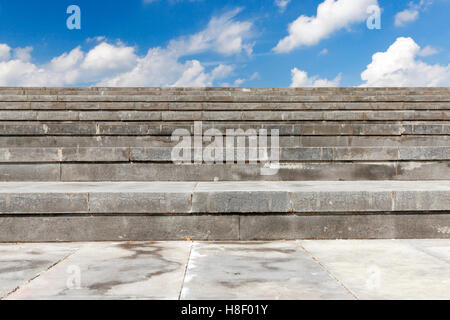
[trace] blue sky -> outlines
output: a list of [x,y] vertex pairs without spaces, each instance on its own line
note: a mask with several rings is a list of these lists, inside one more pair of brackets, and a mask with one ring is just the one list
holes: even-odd
[[[50,1],[0,0],[0,85],[47,86],[246,86],[253,87],[276,86],[450,86],[450,0],[435,0],[390,1],[384,0],[249,0],[245,1],[193,0],[139,0],[117,1],[92,0]],[[69,30],[65,23],[69,16],[66,12],[68,5],[77,5],[81,10],[81,30]],[[379,6],[381,13],[381,29],[369,29],[366,24],[369,14],[367,8],[374,5]]]

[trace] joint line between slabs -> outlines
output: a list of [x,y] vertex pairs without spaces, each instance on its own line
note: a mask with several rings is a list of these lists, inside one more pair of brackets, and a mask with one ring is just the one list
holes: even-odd
[[359,300],[355,293],[354,293],[341,282],[337,277],[320,262],[317,258],[300,243],[299,244],[300,248],[312,258],[324,271],[342,287],[356,300]]
[[15,293],[25,286],[41,276],[43,274],[49,271],[53,268],[60,263],[64,261],[76,253],[82,248],[80,247],[79,247],[72,252],[58,260],[53,264],[44,270],[40,272],[35,276],[30,279],[19,285],[11,291],[9,292],[4,296],[0,298],[0,300],[3,300]]

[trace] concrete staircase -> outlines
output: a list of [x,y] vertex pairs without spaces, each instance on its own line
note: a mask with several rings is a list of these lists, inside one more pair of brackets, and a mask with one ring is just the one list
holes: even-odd
[[[0,88],[0,241],[178,240],[190,238],[200,240],[230,240],[372,238],[450,238],[450,88],[337,88],[291,89],[269,88],[248,89],[236,88]],[[228,161],[228,153],[216,145],[211,149],[216,163],[201,161],[207,146],[233,129],[231,155],[245,155],[245,161]],[[200,141],[193,138],[189,156],[181,163],[174,163],[173,151],[188,134],[200,133],[204,135]],[[252,149],[248,135],[252,132],[265,133],[269,135],[266,149],[261,147],[261,141]],[[240,137],[246,139],[246,149],[233,145]],[[267,150],[270,161],[260,156]],[[224,147],[232,141],[224,137]],[[183,132],[174,139],[173,132]],[[274,163],[273,154],[279,155]]]

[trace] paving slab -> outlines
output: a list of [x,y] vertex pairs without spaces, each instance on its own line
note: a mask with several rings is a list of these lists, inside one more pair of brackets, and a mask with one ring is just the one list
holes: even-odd
[[450,299],[450,244],[448,240],[409,240],[405,241],[389,240],[365,241],[361,240],[345,241],[301,241],[300,244],[332,274],[337,278],[360,299]]
[[206,242],[196,242],[193,247],[182,292],[181,299],[192,299],[196,300],[215,299],[227,300],[238,299],[351,299],[355,298],[325,271],[306,253],[299,246],[296,242],[220,242],[216,243]]
[[89,243],[79,249],[76,253],[47,271],[31,282],[21,287],[6,298],[11,300],[20,299],[155,299],[178,299],[182,285],[189,254],[192,242],[119,242],[117,243]]
[[40,274],[55,264],[76,251],[82,244],[42,244],[0,244],[0,298],[4,297]]

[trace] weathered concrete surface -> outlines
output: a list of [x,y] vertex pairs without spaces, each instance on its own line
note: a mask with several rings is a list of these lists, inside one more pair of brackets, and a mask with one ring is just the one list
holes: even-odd
[[249,300],[280,299],[284,300],[291,299],[350,299],[355,298],[315,262],[294,242],[260,243],[195,243],[192,251],[181,298],[191,300],[222,299],[227,300],[238,299]]
[[8,293],[12,292],[22,285],[26,285],[27,281],[33,279],[56,263],[74,253],[82,244],[40,244],[0,244],[0,297],[5,297]]
[[[72,148],[76,147],[85,148],[97,147],[122,148],[126,147],[145,148],[150,148],[163,147],[170,148],[176,146],[179,142],[171,140],[171,136],[72,136],[54,136],[50,137],[40,136],[0,136],[0,148]],[[288,147],[292,148],[303,147],[381,147],[413,147],[450,146],[450,139],[445,136],[438,136],[434,135],[424,136],[394,136],[381,138],[378,136],[317,136],[280,136],[279,143],[279,147]],[[204,141],[203,146],[209,145],[212,142]]]
[[[141,243],[110,243],[88,244],[82,247],[77,253],[54,266],[49,272],[44,272],[36,279],[22,286],[15,292],[9,295],[7,299],[133,299],[137,298],[146,299],[178,299],[182,285],[191,245],[191,242]],[[79,275],[79,285],[74,278]]]
[[[400,162],[388,161],[390,162],[349,162],[331,163],[327,162],[281,163],[279,172],[272,176],[261,176],[262,164],[251,165],[253,164],[181,165],[177,165],[162,163],[119,163],[115,164],[107,163],[98,164],[94,163],[61,163],[61,181],[68,181],[203,181],[246,181],[327,181],[334,180],[338,181],[391,180],[450,180],[450,173],[448,161]],[[15,168],[15,164],[5,168],[11,173],[4,176],[10,181],[23,181],[22,166]],[[42,174],[41,180],[46,181],[56,181]]]
[[450,239],[450,214],[363,214],[359,215],[351,214],[344,215],[322,214],[306,214],[302,215],[247,215],[239,217],[239,240],[272,240],[283,239],[287,240],[304,239],[408,239],[422,238],[431,239]]
[[41,244],[0,244],[0,299],[251,299],[450,299],[450,240],[351,240],[346,241],[291,241],[257,242],[125,242]]
[[74,213],[106,214],[125,213],[168,214],[172,213],[185,214],[200,213],[198,214],[269,213],[329,213],[394,212],[419,212],[448,211],[450,207],[450,181],[364,181],[360,182],[336,181],[316,182],[312,181],[292,182],[265,182],[94,182],[90,183],[62,182],[0,182],[0,211],[5,214]]
[[[344,121],[316,121],[300,120],[290,123],[275,121],[266,122],[258,121],[236,121],[232,122],[210,121],[203,124],[204,130],[214,127],[225,133],[227,129],[243,128],[243,130],[256,129],[279,130],[280,136],[301,136],[305,135],[322,136],[390,136],[413,135],[450,135],[450,125],[448,121],[388,121],[384,122]],[[67,122],[50,121],[46,122],[26,121],[0,121],[1,130],[0,136],[68,136],[145,136],[149,135],[158,136],[170,136],[176,128],[188,129],[193,134],[194,121],[128,122],[124,121],[108,122],[95,122],[89,121]]]
[[450,299],[450,245],[448,241],[440,240],[412,240],[408,241],[302,241],[301,245],[360,299]]
[[127,215],[63,216],[14,216],[0,217],[0,242],[78,241],[171,240],[191,239],[196,240],[272,240],[283,239],[287,240],[304,239],[406,239],[423,238],[450,239],[450,214],[367,214],[359,215],[351,214],[345,215],[313,214],[295,215],[185,215]]
[[15,111],[11,110],[5,111],[0,111],[0,121],[192,121],[196,120],[203,121],[280,121],[302,121],[307,120],[320,121],[409,121],[450,120],[450,111],[444,110],[402,110],[398,111],[384,110],[367,110],[363,111],[355,110],[300,111],[276,110],[251,110],[236,112],[236,110],[228,111],[184,111],[180,110],[172,111],[147,111],[137,110],[123,111],[119,110],[113,111],[31,111],[21,110]]
[[180,216],[166,215],[162,216],[152,215],[128,215],[64,216],[16,216],[0,217],[0,242],[40,242],[47,241],[51,242],[70,241],[88,241],[163,240],[181,240],[189,238],[197,240],[239,240],[239,216],[235,215],[220,216],[202,215],[192,215]]

